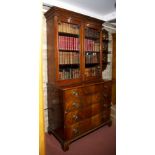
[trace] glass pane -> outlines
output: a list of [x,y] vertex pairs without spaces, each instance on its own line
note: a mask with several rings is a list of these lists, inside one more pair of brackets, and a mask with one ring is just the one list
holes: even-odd
[[58,39],[59,57],[59,78],[60,80],[71,79],[75,79],[80,77],[80,40],[79,35],[80,29],[79,25],[72,24],[68,23],[61,22],[58,26]]
[[112,79],[112,37],[111,33],[105,30],[103,30],[103,31],[102,35],[103,34],[102,38],[103,42],[103,46],[102,53],[103,51],[102,56],[102,68],[103,70],[102,75],[103,79],[110,80]]
[[100,34],[97,30],[90,28],[86,28],[85,31],[84,49],[85,51],[85,76],[88,77],[99,76],[100,74]]

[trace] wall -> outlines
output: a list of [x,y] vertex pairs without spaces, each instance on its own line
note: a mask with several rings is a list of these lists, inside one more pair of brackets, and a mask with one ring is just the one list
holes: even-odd
[[46,19],[43,14],[43,28],[42,26],[43,34],[43,48],[42,52],[43,56],[43,82],[44,98],[44,107],[45,123],[45,132],[47,132],[48,123],[48,119],[47,106],[47,88],[46,83],[47,85],[47,46],[46,31]]

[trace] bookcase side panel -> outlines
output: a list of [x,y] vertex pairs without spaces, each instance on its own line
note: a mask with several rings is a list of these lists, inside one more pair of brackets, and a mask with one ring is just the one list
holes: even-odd
[[51,18],[47,20],[47,59],[48,75],[48,83],[54,83],[56,79],[56,68],[55,53],[55,48],[54,41],[55,43],[54,39],[53,34],[54,36],[54,20],[52,16]]

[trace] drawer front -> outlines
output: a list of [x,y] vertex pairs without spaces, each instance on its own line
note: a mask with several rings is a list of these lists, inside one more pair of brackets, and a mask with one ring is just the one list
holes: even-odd
[[83,96],[83,104],[86,105],[92,104],[99,103],[102,101],[103,95],[102,97],[102,92],[98,92],[88,95]]
[[82,95],[83,95],[82,90],[81,88],[75,88],[73,89],[65,90],[64,93],[64,100],[67,102],[74,99],[79,100]]
[[103,91],[102,90],[102,85],[104,84],[95,84],[97,85],[92,85],[84,87],[82,89],[84,95],[91,95],[95,93]]
[[64,113],[67,114],[67,113],[72,111],[75,110],[80,109],[78,108],[82,107],[82,103],[80,99],[72,99],[69,101],[65,101],[64,99]]
[[66,126],[64,132],[65,130],[65,139],[68,140],[76,137],[96,127],[97,127],[106,121],[109,120],[110,116],[110,110],[105,110],[107,111],[104,111],[88,119],[86,119],[70,126]]
[[97,103],[99,104],[95,104],[88,106],[88,107],[73,111],[66,114],[65,113],[64,119],[65,117],[65,125],[71,125],[80,121],[91,117],[101,112],[102,110],[103,112],[103,104]]
[[80,108],[85,108],[92,104],[97,103],[101,103],[102,101],[103,96],[102,93],[98,92],[98,93],[90,95],[84,95],[78,98],[77,96],[77,98],[73,97],[75,98],[70,98],[70,100],[67,99],[67,102],[64,98],[64,107],[65,113],[72,112],[70,111],[76,110]]
[[87,131],[91,129],[91,119],[87,119],[83,121],[75,124],[71,126],[66,127],[64,131],[65,131],[65,139],[68,140],[74,138]]
[[91,123],[92,128],[94,128],[98,126],[108,120],[109,120],[110,116],[110,109],[108,109],[95,116],[90,119],[92,120]]

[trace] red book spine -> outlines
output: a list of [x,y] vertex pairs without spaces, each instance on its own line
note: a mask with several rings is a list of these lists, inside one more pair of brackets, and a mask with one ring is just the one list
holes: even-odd
[[91,39],[91,51],[93,51],[93,41]]
[[71,49],[71,37],[69,37],[69,46],[70,44],[69,49],[70,51]]
[[75,38],[71,37],[71,50],[73,50],[73,44],[74,46],[73,42],[74,44],[73,39]]
[[71,37],[69,37],[69,50],[71,50]]
[[64,36],[62,36],[62,48],[64,51]]
[[94,42],[93,40],[93,51],[95,51]]
[[73,50],[73,37],[71,37],[71,50]]
[[74,38],[74,50],[76,50],[76,38]]
[[67,40],[67,50],[71,49],[70,48],[70,37],[68,37]]
[[66,51],[67,47],[67,37],[65,35],[64,40],[64,48]]
[[75,38],[75,50],[77,50],[77,38]]
[[68,39],[65,35],[65,50],[67,50],[67,39]]

